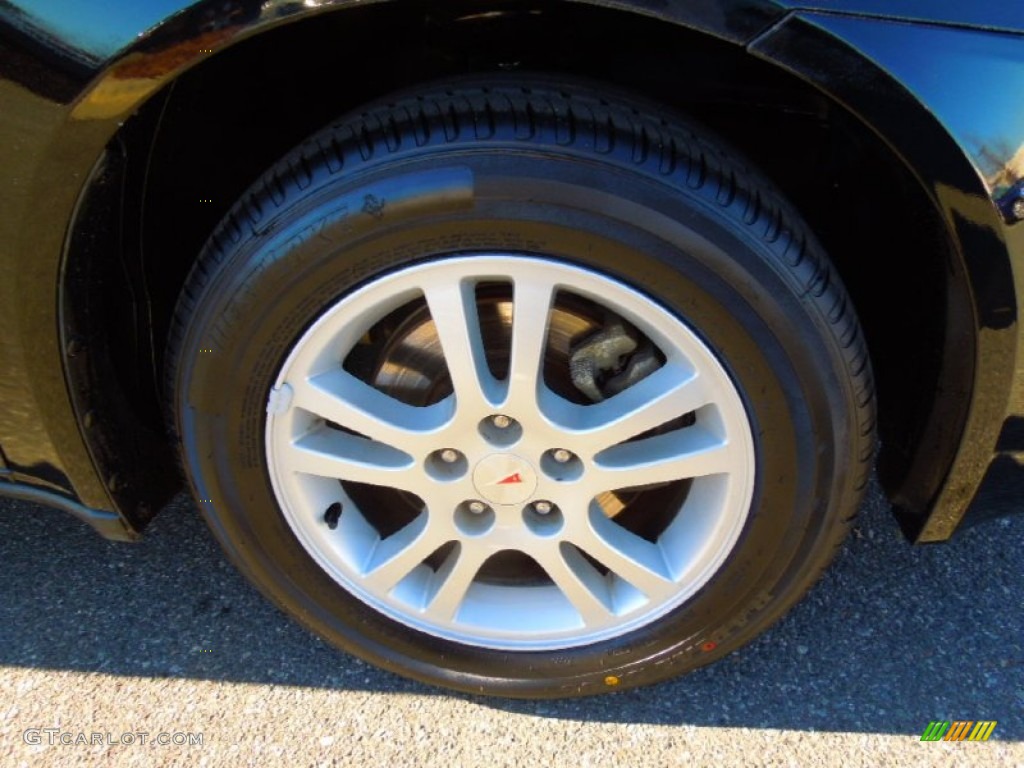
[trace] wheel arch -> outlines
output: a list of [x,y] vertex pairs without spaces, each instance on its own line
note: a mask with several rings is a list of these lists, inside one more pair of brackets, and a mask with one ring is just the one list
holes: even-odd
[[[73,106],[71,123],[96,125],[94,143],[106,145],[81,196],[68,240],[61,292],[63,338],[84,340],[100,352],[83,361],[64,354],[69,387],[93,462],[112,494],[122,513],[138,528],[174,486],[173,461],[160,437],[157,387],[162,338],[177,291],[201,241],[249,181],[300,138],[339,111],[421,78],[469,71],[482,66],[467,29],[450,20],[433,66],[415,70],[393,64],[374,36],[384,30],[408,41],[422,37],[420,9],[400,1],[356,5],[346,1],[296,9],[294,2],[263,4],[277,15],[244,13],[245,4],[201,3],[159,26],[119,57]],[[998,232],[995,212],[971,162],[937,119],[867,55],[795,14],[784,19],[772,3],[758,3],[745,15],[716,10],[681,18],[678,3],[655,13],[634,3],[559,3],[546,33],[555,35],[586,17],[600,33],[581,36],[571,50],[586,53],[574,63],[537,56],[538,43],[522,51],[549,65],[636,89],[695,114],[772,171],[772,149],[748,137],[743,122],[767,114],[794,134],[784,143],[786,160],[812,162],[836,148],[819,134],[837,124],[855,147],[856,159],[897,179],[922,233],[907,233],[902,244],[915,247],[912,263],[927,271],[931,282],[914,307],[950,317],[939,340],[944,352],[930,357],[932,392],[950,395],[952,418],[936,433],[926,432],[934,404],[915,404],[907,393],[881,382],[882,432],[898,450],[883,445],[883,479],[911,538],[940,539],[951,534],[988,463],[1009,392],[1014,344],[1004,330],[979,349],[983,319],[1008,310],[1017,317],[1010,279],[1010,296],[990,296],[974,289],[982,268],[1010,269],[1005,245],[983,232]],[[365,40],[355,53],[379,49],[367,58],[341,57],[350,67],[341,104],[321,104],[298,119],[263,122],[260,109],[220,122],[229,109],[215,106],[214,95],[226,93],[277,41],[338,33]],[[870,311],[871,276],[890,254],[873,255],[866,264],[848,247],[836,260],[865,322],[875,363],[897,357],[899,342],[883,339],[890,309]],[[873,73],[870,87],[882,86],[928,130],[934,155],[926,157],[889,135],[896,129],[871,110],[866,89],[840,76],[851,62]],[[628,39],[630,31],[674,41],[680,52],[664,58],[656,44],[623,48],[668,69],[646,79],[639,63],[616,71],[586,71],[597,57],[599,43],[614,32]],[[233,133],[256,124],[276,138],[250,166],[223,172],[222,148],[232,145]],[[301,105],[304,88],[287,93],[310,64],[282,61],[264,94]],[[967,348],[971,361],[996,355],[997,368],[984,387],[988,411],[978,406],[976,366],[966,376],[952,352]],[[780,183],[799,205],[809,205],[829,186],[798,173]],[[846,226],[829,210],[811,210],[812,225],[821,225],[827,247],[841,250]],[[674,84],[704,55],[717,62],[713,78],[698,72],[695,99],[680,98]],[[135,296],[126,314],[99,318],[99,307],[117,288]],[[188,226],[184,239],[167,224],[154,233],[140,200]],[[504,24],[534,23],[519,4],[506,4]],[[895,192],[879,192],[878,215],[893,220]],[[178,181],[166,184],[152,174],[152,157],[164,157],[162,173]],[[827,41],[831,71],[809,60]],[[114,333],[110,329],[146,326],[149,339]],[[261,90],[243,86],[229,102],[236,106]],[[116,382],[116,396],[99,394]],[[728,98],[713,95],[725,82]]]
[[[946,271],[946,330],[933,404],[902,463],[903,471],[881,476],[906,535],[919,543],[949,539],[964,516],[994,456],[999,435],[1013,399],[1015,365],[1019,342],[1016,326],[1019,303],[1009,241],[1013,238],[995,203],[995,192],[981,167],[985,149],[965,125],[979,131],[990,128],[983,114],[975,120],[969,104],[955,104],[941,95],[941,89],[969,89],[969,81],[988,82],[1013,59],[1024,55],[1024,42],[1018,37],[998,36],[999,50],[988,53],[979,45],[981,32],[924,26],[902,29],[891,21],[798,12],[750,45],[750,51],[783,67],[827,93],[879,137],[914,177],[933,211],[939,215],[948,249],[942,255]],[[959,81],[937,84],[927,63],[935,60],[960,65]],[[1024,137],[1024,124],[1001,126],[1000,139],[1018,146]],[[822,67],[823,59],[831,59],[832,67]]]

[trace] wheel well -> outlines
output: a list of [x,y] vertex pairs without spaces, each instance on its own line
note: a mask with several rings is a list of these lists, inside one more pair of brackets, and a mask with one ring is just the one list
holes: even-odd
[[[912,498],[903,489],[940,389],[950,386],[947,354],[951,308],[967,306],[967,284],[950,268],[953,249],[937,212],[918,182],[883,143],[853,116],[811,87],[736,46],[687,29],[626,12],[570,3],[542,11],[520,3],[487,4],[487,12],[476,12],[473,3],[437,4],[442,10],[402,2],[357,7],[282,26],[232,46],[186,72],[145,105],[114,138],[78,217],[69,259],[78,290],[67,292],[70,312],[102,351],[79,376],[114,384],[120,403],[103,410],[106,434],[91,439],[113,446],[128,429],[149,460],[137,463],[120,484],[136,488],[135,496],[114,497],[132,507],[145,487],[166,488],[176,477],[163,433],[160,385],[164,345],[174,306],[188,270],[214,226],[249,185],[287,150],[327,122],[371,99],[425,81],[462,74],[515,70],[552,72],[588,78],[639,93],[693,116],[734,144],[782,188],[820,236],[857,306],[876,373],[882,446],[879,467],[884,484],[894,498]],[[101,463],[125,456],[125,447],[93,453]],[[145,524],[146,514],[124,508],[135,525]],[[913,503],[926,505],[937,486],[922,491]]]

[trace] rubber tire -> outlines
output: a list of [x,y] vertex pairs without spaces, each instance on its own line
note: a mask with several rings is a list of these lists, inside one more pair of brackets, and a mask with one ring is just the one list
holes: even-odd
[[[415,679],[463,691],[519,697],[579,696],[653,683],[703,665],[738,648],[783,615],[816,581],[846,534],[869,476],[874,448],[874,397],[868,354],[850,301],[814,236],[772,185],[721,144],[670,110],[588,84],[496,77],[430,86],[377,103],[332,124],[292,151],[253,186],[223,220],[201,254],[180,297],[169,345],[168,384],[172,426],[194,494],[216,536],[238,568],[272,600],[315,633],[367,661]],[[744,397],[756,442],[757,479],[751,516],[728,561],[694,598],[658,621],[610,641],[552,653],[512,653],[459,645],[417,632],[380,615],[331,580],[297,542],[276,504],[265,464],[263,429],[269,388],[290,347],[324,309],[357,286],[414,261],[476,251],[537,253],[602,271],[642,291],[686,320],[720,356]]]

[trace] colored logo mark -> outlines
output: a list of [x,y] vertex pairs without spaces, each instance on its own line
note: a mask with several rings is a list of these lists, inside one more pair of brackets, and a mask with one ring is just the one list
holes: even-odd
[[920,741],[987,741],[997,725],[997,721],[931,721],[924,731]]

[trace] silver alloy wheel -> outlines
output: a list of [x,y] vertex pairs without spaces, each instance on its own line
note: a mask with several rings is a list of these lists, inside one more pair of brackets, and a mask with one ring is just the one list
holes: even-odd
[[[378,278],[330,306],[295,344],[278,375],[267,406],[266,449],[272,487],[286,520],[302,546],[339,585],[397,622],[449,641],[496,649],[534,651],[575,647],[619,636],[660,618],[692,597],[727,560],[750,513],[755,473],[753,437],[743,401],[717,357],[684,322],[641,293],[603,274],[551,260],[512,255],[478,254],[418,264]],[[580,405],[552,391],[543,374],[550,313],[560,291],[585,298],[615,313],[645,335],[665,359],[657,370],[601,402]],[[454,392],[422,408],[399,401],[343,367],[347,355],[384,317],[417,299],[426,300]],[[655,536],[642,536],[614,518],[597,500],[610,491],[662,486],[683,480],[686,492]],[[487,364],[478,308],[478,285],[497,281],[512,285],[511,343],[507,377],[498,379]],[[397,489],[420,505],[414,517],[397,531],[382,533],[375,520],[381,510],[355,501],[349,483]],[[508,551],[528,557],[543,571],[545,579],[489,579],[484,576],[489,559]],[[565,462],[546,460],[556,451],[570,452],[572,472]]]

